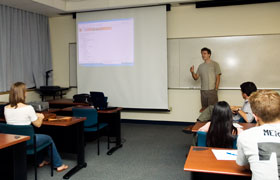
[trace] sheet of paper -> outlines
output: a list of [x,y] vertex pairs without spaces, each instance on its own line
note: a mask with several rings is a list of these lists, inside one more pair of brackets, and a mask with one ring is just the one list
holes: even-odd
[[217,160],[236,160],[237,156],[237,150],[222,150],[212,149],[212,151],[215,156]]
[[237,128],[243,128],[243,126],[241,126],[241,125],[237,123],[233,123],[233,126]]

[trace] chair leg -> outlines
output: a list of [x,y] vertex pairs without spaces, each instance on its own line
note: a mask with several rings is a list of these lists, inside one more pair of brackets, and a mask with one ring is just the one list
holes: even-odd
[[110,139],[108,134],[107,139],[107,149],[110,149]]
[[110,137],[109,134],[110,136],[109,131],[108,125],[106,129],[107,129],[107,149],[110,149]]
[[100,154],[99,140],[99,131],[97,131],[97,141],[98,155]]
[[52,149],[53,147],[51,143],[50,145],[50,149],[51,147],[50,152],[51,150],[50,155],[51,153],[50,161],[51,165],[50,163],[51,171],[51,176],[53,176],[53,153]]
[[37,153],[35,149],[34,156],[34,168],[35,180],[37,180]]
[[37,157],[36,142],[36,135],[34,135],[33,142],[34,156],[34,166],[35,180],[37,180]]

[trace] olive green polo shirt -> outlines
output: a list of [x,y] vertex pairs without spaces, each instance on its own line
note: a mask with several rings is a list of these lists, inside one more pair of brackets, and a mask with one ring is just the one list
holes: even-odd
[[204,62],[205,63],[200,64],[196,73],[197,74],[198,74],[201,79],[201,90],[211,90],[215,89],[216,81],[216,76],[220,74],[221,76],[221,72],[220,67],[218,63],[212,60],[208,63]]

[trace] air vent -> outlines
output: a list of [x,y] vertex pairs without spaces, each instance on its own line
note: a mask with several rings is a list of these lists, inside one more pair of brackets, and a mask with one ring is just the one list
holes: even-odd
[[196,2],[196,8],[199,8],[214,7],[226,6],[241,5],[251,4],[264,3],[275,2],[279,2],[279,0],[216,0],[214,1],[206,1]]

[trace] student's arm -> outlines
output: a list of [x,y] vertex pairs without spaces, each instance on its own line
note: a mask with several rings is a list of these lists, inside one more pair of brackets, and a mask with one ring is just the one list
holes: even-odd
[[243,166],[242,167],[248,170],[250,170],[250,165],[248,164]]
[[249,102],[245,103],[243,108],[242,109],[242,110],[245,114],[246,118],[247,116],[247,121],[245,122],[252,123],[250,122],[254,121],[255,117],[254,116]]
[[221,74],[217,74],[219,75],[216,75],[216,79],[215,90],[218,90],[220,82],[220,78]]
[[237,165],[238,165],[244,168],[245,169],[250,170],[250,164],[249,163],[245,165],[239,165],[236,160]]
[[241,128],[237,128],[237,134],[238,136],[241,132],[245,131]]
[[41,113],[36,113],[37,117],[38,117],[37,120],[33,121],[32,123],[34,126],[39,128],[40,127],[41,127],[44,117],[45,116]]
[[244,141],[244,137],[240,137],[242,136],[242,134],[238,136],[237,143],[237,157],[236,161],[237,165],[238,165],[245,168],[246,169],[250,169],[249,163],[247,158],[246,157],[244,153],[244,151],[242,143]]
[[234,114],[237,114],[237,111],[242,108],[240,107],[242,106],[230,106],[231,110]]
[[199,131],[208,132],[209,128],[211,123],[209,122],[208,122],[198,130]]
[[241,110],[238,110],[237,112],[247,123],[251,123],[250,122],[247,117],[247,113]]
[[237,112],[247,123],[251,123],[254,119],[253,113],[250,106],[249,102],[245,102],[242,108],[242,109]]
[[190,71],[194,80],[195,80],[199,79],[199,75],[195,73],[194,72],[194,66],[191,66]]
[[218,63],[215,63],[215,71],[216,77],[215,90],[218,90],[220,82],[220,77],[222,73],[220,67]]

